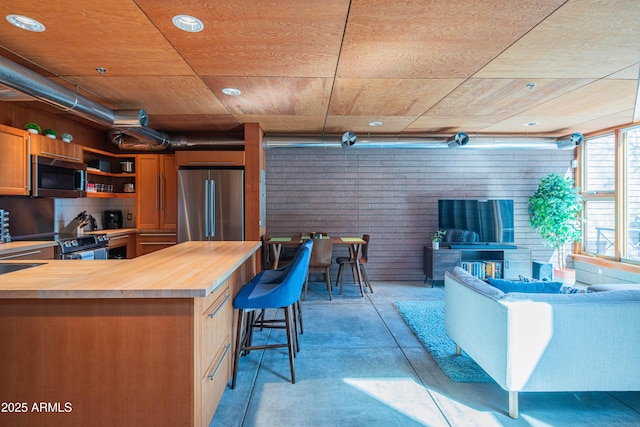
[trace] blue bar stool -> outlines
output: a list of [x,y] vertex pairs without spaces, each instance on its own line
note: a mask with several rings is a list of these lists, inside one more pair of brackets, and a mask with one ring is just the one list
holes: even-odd
[[[294,321],[294,306],[299,300],[308,274],[309,264],[313,242],[310,240],[300,247],[293,260],[286,268],[279,272],[259,274],[242,288],[233,301],[234,308],[239,310],[231,389],[235,387],[240,356],[252,350],[287,347],[288,350],[292,383],[295,383],[294,359],[295,355],[294,345],[297,337],[297,332]],[[283,308],[287,343],[283,344],[252,345],[252,334],[254,326],[260,328],[265,327],[265,322],[256,320],[255,312],[267,309],[278,309]]]

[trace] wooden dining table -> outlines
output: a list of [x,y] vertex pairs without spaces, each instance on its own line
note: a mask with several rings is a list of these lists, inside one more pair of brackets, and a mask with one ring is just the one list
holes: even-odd
[[[310,234],[298,234],[294,235],[272,236],[266,242],[271,248],[273,256],[273,269],[278,268],[282,249],[286,247],[298,247],[310,238]],[[354,259],[359,259],[362,249],[362,245],[367,244],[361,237],[345,236],[333,236],[323,235],[321,239],[330,239],[334,246],[346,246],[349,250],[349,256]],[[360,289],[361,296],[364,297],[364,291],[362,275],[359,263],[355,263],[356,279]]]

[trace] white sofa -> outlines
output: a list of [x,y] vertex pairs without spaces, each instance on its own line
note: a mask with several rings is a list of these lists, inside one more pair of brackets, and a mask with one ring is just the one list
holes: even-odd
[[505,390],[509,392],[509,417],[518,418],[518,392],[553,391],[640,391],[640,290],[621,290],[602,292],[567,294],[505,293],[457,268],[445,275],[445,325],[447,333],[456,342],[458,353],[462,349],[475,361]]

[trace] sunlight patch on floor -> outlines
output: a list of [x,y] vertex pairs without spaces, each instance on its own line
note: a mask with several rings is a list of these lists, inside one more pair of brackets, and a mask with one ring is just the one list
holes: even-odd
[[[449,419],[456,420],[456,423],[481,426],[485,427],[494,426],[503,426],[503,424],[496,418],[494,414],[488,411],[478,411],[459,401],[453,398],[440,393],[430,388],[429,392],[438,403],[438,405]],[[467,420],[468,422],[463,422],[463,420]]]
[[448,425],[435,403],[425,388],[410,378],[385,378],[373,379],[351,378],[344,378],[343,381],[347,384],[367,394],[377,400],[389,406],[420,423],[426,426]]

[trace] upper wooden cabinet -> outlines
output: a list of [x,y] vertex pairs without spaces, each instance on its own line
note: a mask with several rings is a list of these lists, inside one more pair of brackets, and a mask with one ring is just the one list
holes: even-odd
[[22,130],[2,125],[0,125],[0,164],[0,195],[29,195],[29,178],[28,173],[29,169],[28,142],[27,132]]
[[136,158],[136,191],[137,229],[175,229],[177,225],[177,177],[176,160],[174,154],[138,154]]
[[178,167],[185,166],[245,166],[245,155],[244,151],[177,151],[175,155],[176,157],[176,163]]
[[83,162],[82,146],[74,143],[66,143],[60,140],[47,137],[43,135],[35,134],[29,134],[30,146],[30,154],[35,155],[59,159],[74,162]]

